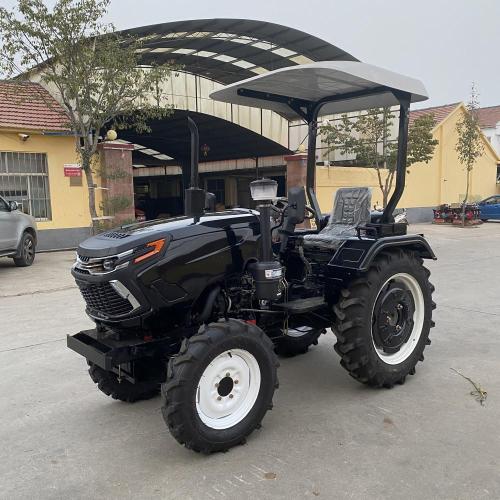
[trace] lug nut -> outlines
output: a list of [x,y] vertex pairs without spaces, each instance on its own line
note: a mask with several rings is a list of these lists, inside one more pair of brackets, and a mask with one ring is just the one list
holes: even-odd
[[218,396],[217,399],[219,401],[223,398],[220,396]]
[[217,389],[219,387],[219,383],[216,383],[215,386]]
[[228,371],[226,374],[226,377],[230,377],[230,373]]
[[236,380],[235,379],[234,384],[238,384],[239,382],[240,381]]
[[229,397],[231,399],[234,397],[233,394],[230,394]]

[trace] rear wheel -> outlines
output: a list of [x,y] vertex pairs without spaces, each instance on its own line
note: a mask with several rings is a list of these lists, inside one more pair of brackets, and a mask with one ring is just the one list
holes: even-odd
[[277,373],[278,362],[273,351],[273,344],[260,328],[238,320],[230,320],[223,322],[213,323],[203,327],[200,333],[184,341],[178,356],[171,358],[167,372],[167,381],[162,386],[163,405],[162,412],[170,431],[178,442],[195,451],[206,453],[225,451],[234,446],[245,442],[246,437],[259,426],[266,412],[272,408],[272,398],[275,390],[278,386]]
[[21,267],[27,267],[32,265],[35,258],[35,241],[33,236],[29,233],[25,232],[21,240],[19,250],[19,257],[14,257],[13,259],[16,266]]
[[318,339],[321,334],[326,332],[326,330],[314,328],[306,326],[299,326],[294,328],[289,328],[287,335],[280,337],[277,341],[275,348],[275,352],[279,355],[286,357],[291,357],[300,354],[306,353],[311,345],[318,345]]
[[407,375],[414,374],[416,364],[424,359],[423,351],[430,342],[429,331],[434,324],[432,320],[432,310],[436,307],[431,297],[434,288],[428,279],[431,273],[423,266],[423,260],[415,253],[400,250],[395,252],[382,252],[374,261],[366,275],[352,282],[342,293],[341,299],[334,308],[336,316],[335,331],[337,335],[337,343],[334,348],[341,357],[341,365],[358,381],[372,386],[392,388],[396,383],[404,383]]

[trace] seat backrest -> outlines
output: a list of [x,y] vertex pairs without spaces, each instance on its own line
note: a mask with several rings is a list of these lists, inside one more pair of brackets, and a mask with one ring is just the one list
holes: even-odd
[[357,226],[370,222],[371,200],[372,192],[370,188],[366,187],[354,187],[352,188],[341,188],[337,190],[333,208],[328,224],[329,226],[335,224],[340,224],[352,226]]

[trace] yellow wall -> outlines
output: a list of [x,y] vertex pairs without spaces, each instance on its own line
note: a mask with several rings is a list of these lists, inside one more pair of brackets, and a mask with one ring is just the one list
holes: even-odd
[[[466,174],[464,168],[459,162],[455,147],[457,141],[456,124],[464,109],[463,105],[459,105],[448,117],[435,127],[432,135],[439,141],[433,159],[428,163],[415,164],[409,167],[406,178],[405,191],[398,206],[407,208],[422,207],[434,207],[444,203],[458,203],[466,191]],[[334,194],[339,187],[367,186],[372,188],[372,205],[382,202],[382,195],[375,170],[357,167],[318,167],[316,174],[316,191],[322,211],[326,212],[331,210]],[[500,160],[490,145],[487,139],[483,136],[485,146],[483,156],[476,162],[471,178],[470,199],[481,199],[497,193],[496,175],[497,165]]]
[[[75,147],[75,138],[66,136],[51,136],[25,130],[13,131],[0,130],[0,151],[9,152],[46,153],[48,163],[50,197],[52,216],[52,221],[40,221],[36,223],[40,230],[51,229],[89,227],[91,223],[88,206],[88,192],[84,172],[82,179],[82,186],[70,186],[70,178],[64,176],[64,164],[73,164],[78,163]],[[26,142],[21,141],[17,133],[21,132],[30,134],[30,138]],[[99,208],[99,199],[95,202]]]

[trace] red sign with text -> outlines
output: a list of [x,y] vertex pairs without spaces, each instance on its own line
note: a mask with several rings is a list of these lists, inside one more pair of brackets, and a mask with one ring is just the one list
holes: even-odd
[[81,177],[82,175],[82,171],[79,165],[64,165],[64,176],[67,177]]

